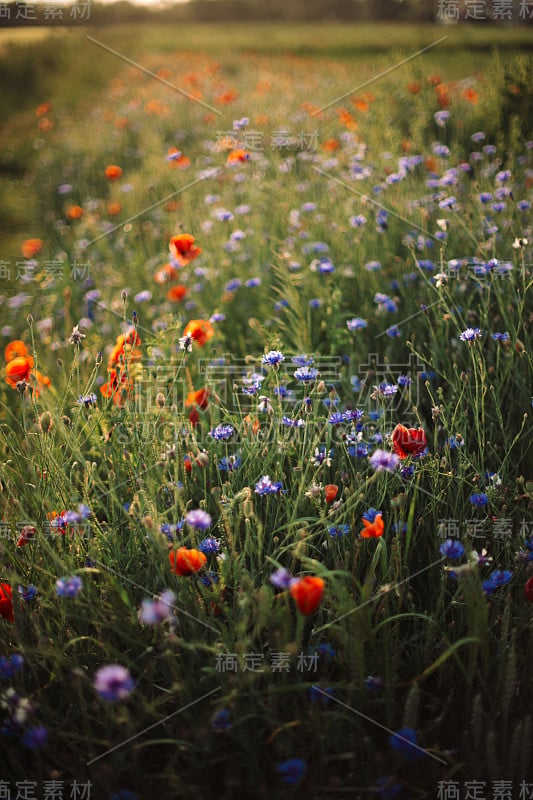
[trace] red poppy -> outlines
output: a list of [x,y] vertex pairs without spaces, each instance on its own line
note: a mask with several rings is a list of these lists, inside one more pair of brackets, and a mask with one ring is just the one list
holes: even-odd
[[12,590],[10,584],[6,583],[0,583],[0,616],[10,622],[14,622],[14,616],[12,598]]
[[67,220],[73,220],[80,219],[83,214],[83,210],[81,206],[77,205],[69,205],[66,209],[65,213]]
[[334,484],[327,484],[324,488],[326,503],[330,503],[334,501],[338,493],[338,486]]
[[168,300],[175,302],[181,302],[187,294],[187,289],[183,284],[178,284],[169,289],[166,296]]
[[166,264],[155,272],[154,276],[154,280],[158,285],[162,285],[172,280],[177,276],[178,272],[178,268],[170,264]]
[[194,340],[202,347],[214,336],[214,327],[208,320],[191,320],[184,329],[183,336],[189,336]]
[[36,528],[30,525],[26,525],[22,528],[20,536],[17,542],[17,547],[25,546],[36,534]]
[[175,551],[169,552],[169,559],[172,570],[175,574],[182,576],[188,576],[194,574],[203,567],[207,560],[206,555],[197,549],[190,549],[186,547],[182,547]]
[[384,528],[384,524],[383,519],[381,514],[377,514],[373,522],[371,522],[363,517],[362,521],[365,527],[360,533],[362,538],[377,538],[383,535]]
[[478,93],[474,89],[470,88],[463,89],[462,95],[467,101],[473,105],[475,105],[478,103],[479,97]]
[[189,167],[191,162],[189,158],[183,155],[184,154],[175,147],[171,147],[168,151],[168,155],[169,165],[174,168],[179,168],[183,169]]
[[291,595],[295,601],[299,611],[303,614],[308,615],[313,613],[318,607],[322,599],[325,584],[322,578],[311,576],[307,576],[299,579],[291,585],[289,590]]
[[530,578],[529,578],[525,585],[524,589],[524,593],[525,599],[529,602],[533,603],[533,577],[532,577]]
[[172,258],[181,266],[185,266],[201,254],[202,250],[194,244],[196,238],[190,234],[179,234],[172,237],[169,242],[169,248]]
[[105,169],[105,176],[107,180],[111,181],[115,181],[121,178],[122,174],[122,167],[115,165],[108,165]]
[[404,425],[398,424],[395,428],[392,434],[392,440],[394,451],[402,460],[411,455],[417,456],[424,452],[427,446],[426,434],[422,428],[415,429],[411,428],[407,429]]

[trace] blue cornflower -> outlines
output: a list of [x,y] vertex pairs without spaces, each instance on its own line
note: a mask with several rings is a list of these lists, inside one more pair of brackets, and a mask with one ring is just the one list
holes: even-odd
[[262,386],[258,383],[252,383],[251,385],[243,387],[242,388],[241,390],[243,394],[251,396],[255,395],[261,387]]
[[298,758],[293,758],[280,762],[277,766],[277,771],[279,774],[283,783],[287,785],[295,785],[301,782],[307,770],[307,766],[305,760]]
[[345,421],[344,418],[344,414],[341,412],[335,412],[329,416],[327,422],[331,425],[336,425],[341,424]]
[[469,500],[473,506],[474,505],[478,507],[482,507],[487,505],[489,501],[488,495],[484,493],[473,493],[469,498]]
[[318,308],[322,306],[323,305],[323,301],[319,298],[312,298],[309,302],[310,309],[311,308]]
[[261,279],[257,277],[256,278],[252,278],[248,279],[245,283],[245,287],[249,288],[253,288],[261,285]]
[[97,401],[97,396],[94,392],[86,395],[80,395],[77,401],[78,405],[82,405],[86,408],[96,405]]
[[504,332],[502,333],[499,332],[492,334],[491,337],[494,341],[498,341],[502,342],[509,341],[510,337],[510,336],[508,332]]
[[402,336],[402,333],[398,325],[394,325],[390,327],[384,332],[391,338],[397,338]]
[[304,382],[310,382],[316,379],[319,373],[317,369],[310,367],[301,367],[294,371],[294,377],[298,380]]
[[37,749],[43,746],[46,742],[48,738],[48,729],[44,726],[35,726],[30,728],[26,729],[20,741],[22,745],[28,749]]
[[211,718],[211,725],[212,729],[216,732],[223,732],[228,730],[232,727],[233,723],[231,717],[231,711],[227,708],[222,708],[213,714]]
[[242,461],[240,457],[236,455],[232,455],[228,456],[224,456],[221,460],[218,465],[218,470],[228,472],[234,471],[240,468]]
[[457,449],[464,446],[464,441],[463,437],[458,434],[456,436],[452,436],[448,437],[445,441],[445,445],[452,449],[452,450]]
[[482,587],[486,595],[490,595],[498,588],[508,583],[512,578],[512,572],[508,570],[495,570],[490,575],[488,579],[482,582]]
[[361,318],[354,317],[346,323],[349,330],[352,331],[361,329],[366,328],[368,324],[367,321]]
[[281,352],[276,350],[270,351],[262,357],[262,363],[272,366],[275,366],[284,361],[284,356]]
[[0,656],[0,679],[10,679],[14,675],[21,670],[24,662],[23,656],[19,654],[13,654],[9,657]]
[[349,445],[347,448],[347,452],[350,457],[362,458],[366,458],[369,454],[369,450],[368,446],[364,443],[358,443],[355,445]]
[[117,792],[113,792],[109,799],[110,800],[139,800],[139,795],[132,791],[124,788],[120,788]]
[[461,341],[471,342],[481,337],[482,331],[478,328],[469,328],[461,333],[460,337]]
[[420,747],[416,747],[418,738],[415,730],[409,727],[402,727],[399,731],[395,733],[390,737],[389,741],[393,749],[403,756],[407,761],[414,761],[420,759],[423,754]]
[[29,584],[25,590],[23,586],[18,586],[18,591],[22,597],[25,602],[32,602],[38,593],[37,589],[33,584]]
[[306,425],[304,419],[294,419],[287,416],[283,416],[281,421],[284,426],[295,428],[300,428]]
[[401,478],[405,479],[409,479],[414,475],[415,469],[414,465],[406,465],[400,469],[400,474]]
[[309,698],[312,702],[321,702],[325,705],[328,705],[331,701],[331,697],[334,693],[333,687],[328,687],[324,688],[320,687],[312,686],[308,690],[307,694]]
[[329,274],[334,272],[335,268],[333,262],[328,258],[321,258],[313,261],[311,265],[311,269],[313,269],[313,265],[317,262],[315,267],[320,274]]
[[96,690],[102,699],[112,702],[123,699],[129,695],[135,687],[135,683],[127,668],[118,664],[109,664],[97,670],[94,677],[93,684]]
[[372,523],[375,521],[376,516],[381,515],[382,517],[382,511],[380,510],[376,510],[376,509],[372,507],[367,510],[367,511],[363,513],[362,517]]
[[344,536],[350,533],[350,526],[346,524],[342,524],[337,526],[328,526],[328,534],[333,538],[339,538]]
[[380,691],[383,687],[383,681],[381,677],[377,676],[367,676],[365,679],[365,687],[369,692],[374,693]]
[[412,384],[412,378],[408,376],[404,375],[400,375],[397,381],[397,382],[399,386],[403,386],[404,387],[408,386]]
[[199,550],[205,554],[219,553],[221,544],[220,540],[212,537],[207,537],[200,542],[197,546],[198,550]]
[[242,282],[239,278],[234,278],[227,283],[225,287],[225,291],[228,292],[232,292],[236,290],[242,286]]
[[448,539],[443,543],[442,543],[439,549],[440,553],[447,558],[451,560],[456,560],[462,557],[465,551],[463,544],[459,541],[450,539]]
[[219,441],[223,440],[223,441],[227,440],[231,438],[235,431],[232,425],[226,424],[220,424],[210,431],[208,435]]
[[345,422],[354,422],[360,420],[364,415],[364,411],[357,409],[348,409],[343,412],[342,416]]
[[392,800],[400,794],[403,788],[402,784],[396,781],[394,776],[381,776],[376,783],[376,791],[380,800]]
[[77,596],[81,591],[83,587],[83,582],[80,576],[63,577],[56,581],[56,594],[61,597],[68,597],[72,598]]
[[292,363],[299,367],[303,367],[310,366],[314,363],[313,357],[305,355],[296,355],[291,358]]

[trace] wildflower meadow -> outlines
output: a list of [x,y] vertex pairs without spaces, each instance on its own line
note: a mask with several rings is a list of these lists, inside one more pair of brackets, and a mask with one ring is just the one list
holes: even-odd
[[0,798],[138,800],[152,798],[406,798],[522,800],[533,797],[533,550],[532,399],[533,98],[529,34],[497,29],[475,54],[463,32],[428,26],[379,35],[361,27],[325,28],[293,26],[279,42],[269,26],[184,32],[153,26],[135,38],[120,26],[71,32],[0,51],[0,61],[33,64],[35,76],[19,109],[5,102],[0,268],[2,373],[0,388]]

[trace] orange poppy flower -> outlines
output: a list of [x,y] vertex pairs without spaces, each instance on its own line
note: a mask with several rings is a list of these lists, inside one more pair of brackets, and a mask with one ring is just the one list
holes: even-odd
[[121,203],[117,201],[107,203],[107,212],[109,216],[115,216],[121,213],[122,207]]
[[161,268],[154,274],[154,280],[158,285],[162,285],[172,280],[177,276],[178,272],[178,268],[170,264],[166,264]]
[[189,392],[185,401],[185,407],[194,406],[204,410],[208,405],[210,393],[210,390],[205,388],[201,388],[201,389],[194,391]]
[[414,95],[419,93],[421,89],[420,84],[417,82],[412,82],[407,85],[407,89],[409,93]]
[[113,399],[113,403],[118,407],[122,408],[127,400],[132,400],[134,392],[134,382],[123,372],[118,372],[114,368],[109,371],[110,378],[108,382],[100,387],[100,391],[104,397]]
[[226,105],[234,101],[239,97],[238,93],[234,90],[230,89],[222,93],[216,97],[214,102],[220,105]]
[[77,205],[68,206],[65,212],[66,218],[69,220],[73,220],[80,219],[83,214],[83,210],[81,206]]
[[334,484],[327,484],[324,488],[326,503],[330,503],[334,501],[337,496],[338,492],[338,486]]
[[121,167],[116,165],[108,165],[105,169],[105,176],[107,180],[111,181],[115,181],[121,178],[123,172]]
[[169,289],[166,296],[168,300],[175,302],[181,302],[187,294],[187,289],[183,284],[178,284]]
[[243,149],[235,149],[228,154],[227,161],[228,164],[236,164],[244,162],[250,160],[250,153]]
[[214,336],[214,327],[208,320],[191,320],[184,329],[183,336],[189,336],[194,340],[202,347]]
[[318,607],[322,599],[325,585],[324,580],[318,577],[310,576],[306,576],[292,583],[289,590],[291,595],[295,601],[299,611],[305,615],[312,614]]
[[0,616],[10,622],[15,622],[12,599],[12,589],[9,583],[0,583]]
[[52,106],[50,103],[43,103],[38,106],[36,110],[36,117],[40,117],[44,116],[51,110]]
[[465,88],[462,93],[462,95],[467,101],[473,105],[477,105],[479,99],[479,95],[474,89],[470,88]]
[[14,340],[8,343],[4,352],[6,363],[17,357],[23,357],[28,355],[28,351],[23,341],[19,340]]
[[52,121],[45,117],[44,117],[39,120],[38,125],[39,129],[44,132],[46,132],[52,129],[53,125]]
[[340,148],[340,142],[334,138],[330,138],[323,143],[321,147],[323,151],[330,152],[334,152]]
[[350,130],[356,130],[358,126],[356,121],[350,112],[345,109],[339,109],[337,113],[340,123]]
[[196,549],[190,549],[186,547],[182,547],[175,551],[169,552],[169,559],[172,570],[175,574],[182,576],[188,576],[197,572],[205,565],[207,558],[204,553]]
[[179,234],[170,238],[169,247],[170,253],[173,259],[181,266],[185,266],[200,255],[203,250],[194,244],[196,238],[190,234]]
[[435,86],[441,83],[442,81],[441,77],[438,75],[433,75],[428,78],[428,81],[430,85]]
[[363,97],[356,97],[352,99],[352,103],[357,110],[364,113],[368,111],[370,107],[369,103],[367,99]]
[[24,258],[28,259],[32,258],[40,252],[43,246],[43,240],[36,238],[32,238],[34,239],[29,239],[23,242],[21,250]]
[[393,445],[394,451],[402,460],[411,455],[417,456],[424,452],[427,446],[427,440],[425,432],[422,428],[407,428],[399,423],[395,428],[391,437]]
[[432,156],[430,156],[425,159],[424,164],[425,167],[428,171],[433,172],[437,172],[438,168],[438,162],[436,158]]
[[248,414],[243,418],[244,426],[244,431],[246,435],[250,434],[257,435],[260,429],[261,425],[258,417],[252,418],[250,414]]
[[30,373],[34,365],[34,359],[30,356],[17,356],[9,361],[6,367],[6,382],[15,389],[19,381],[29,381]]
[[171,167],[176,168],[186,168],[191,165],[190,159],[175,147],[171,147],[168,151],[167,158]]
[[364,528],[360,533],[362,538],[377,538],[382,536],[384,529],[384,522],[381,514],[377,514],[373,522],[372,522],[362,517]]

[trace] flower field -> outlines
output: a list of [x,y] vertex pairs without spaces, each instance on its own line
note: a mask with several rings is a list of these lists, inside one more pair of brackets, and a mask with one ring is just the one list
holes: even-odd
[[[428,28],[357,51],[357,30],[338,32],[342,46],[307,51],[302,31],[295,27],[280,41],[230,31],[181,48],[166,30],[155,29],[138,42],[110,29],[69,36],[52,72],[18,112],[6,103],[6,147],[0,166],[13,188],[0,190],[5,240],[0,256],[2,378],[0,392],[0,798],[153,798],[500,798],[532,798],[533,488],[531,465],[533,114],[530,55],[524,46],[473,53],[462,39]],[[17,61],[57,58],[45,41],[16,50]],[[76,64],[76,38],[95,66],[94,86]]]

